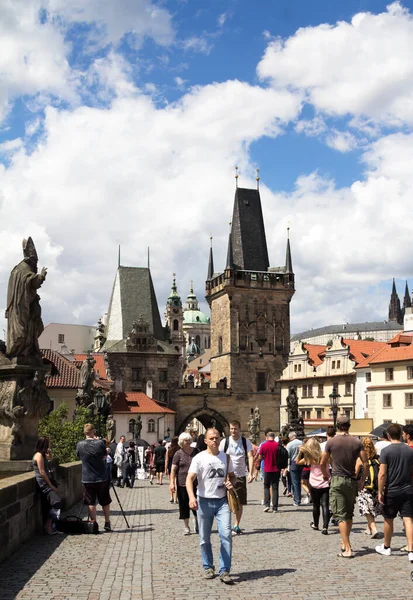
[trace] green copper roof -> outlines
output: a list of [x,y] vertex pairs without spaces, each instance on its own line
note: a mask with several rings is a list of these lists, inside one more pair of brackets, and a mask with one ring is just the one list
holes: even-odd
[[210,318],[199,310],[184,310],[183,315],[183,324],[196,324],[198,323],[203,324],[210,324]]
[[176,281],[175,276],[174,276],[170,294],[167,301],[168,304],[172,304],[176,306],[178,305],[180,306],[182,305],[181,298],[178,292],[177,291]]

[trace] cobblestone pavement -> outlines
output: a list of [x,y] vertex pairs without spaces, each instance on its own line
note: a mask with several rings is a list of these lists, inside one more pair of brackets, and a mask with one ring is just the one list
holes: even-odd
[[[407,555],[397,550],[406,544],[399,519],[396,523],[392,557],[382,557],[373,551],[378,542],[363,535],[364,521],[357,516],[352,543],[357,556],[351,560],[339,558],[340,542],[336,527],[332,527],[328,537],[310,529],[311,506],[293,507],[291,499],[281,498],[279,513],[263,513],[261,504],[262,482],[249,485],[249,505],[245,510],[243,521],[244,534],[234,539],[232,572],[236,585],[227,587],[217,578],[209,582],[202,579],[198,535],[184,537],[182,524],[178,519],[178,507],[169,503],[168,486],[149,485],[145,480],[132,490],[122,489],[117,490],[131,527],[127,530],[117,502],[112,503],[114,532],[99,535],[36,537],[0,566],[0,600],[41,600],[196,600],[201,597],[210,600],[257,600],[266,596],[279,599],[366,599],[411,596],[413,589],[410,573],[413,569],[408,562]],[[218,538],[216,531],[213,535],[214,554],[217,558]],[[379,530],[384,529],[379,518]]]

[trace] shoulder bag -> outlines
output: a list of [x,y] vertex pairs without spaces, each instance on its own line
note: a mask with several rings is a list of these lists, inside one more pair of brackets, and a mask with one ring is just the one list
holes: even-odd
[[[235,489],[233,488],[231,489],[227,489],[227,498],[230,511],[235,514],[240,510],[240,503],[238,495]],[[229,462],[231,456],[227,455],[227,465],[226,476],[225,481],[229,481]]]

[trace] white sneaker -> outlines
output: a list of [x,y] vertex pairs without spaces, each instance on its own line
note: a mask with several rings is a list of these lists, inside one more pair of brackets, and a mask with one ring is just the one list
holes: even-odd
[[380,545],[379,545],[375,547],[376,552],[385,556],[390,556],[391,554],[391,548],[386,548],[385,549],[384,544]]
[[301,503],[301,504],[306,505],[310,504],[309,503],[309,498],[307,497],[303,499]]
[[185,527],[184,530],[184,534],[183,534],[184,536],[189,535],[190,535],[190,529],[189,527]]
[[264,499],[261,500],[261,505],[264,505],[265,503]]
[[413,551],[410,551],[408,554],[408,558],[411,563],[413,563]]
[[264,512],[270,512],[270,507],[265,507],[263,511]]

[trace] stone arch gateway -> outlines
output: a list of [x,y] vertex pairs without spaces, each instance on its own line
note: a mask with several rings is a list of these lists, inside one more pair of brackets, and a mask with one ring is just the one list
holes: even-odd
[[228,421],[222,414],[211,408],[205,407],[201,407],[195,410],[182,420],[176,429],[176,436],[185,431],[185,430],[189,422],[196,418],[207,429],[210,427],[216,427],[222,436],[224,432],[228,435],[229,425]]

